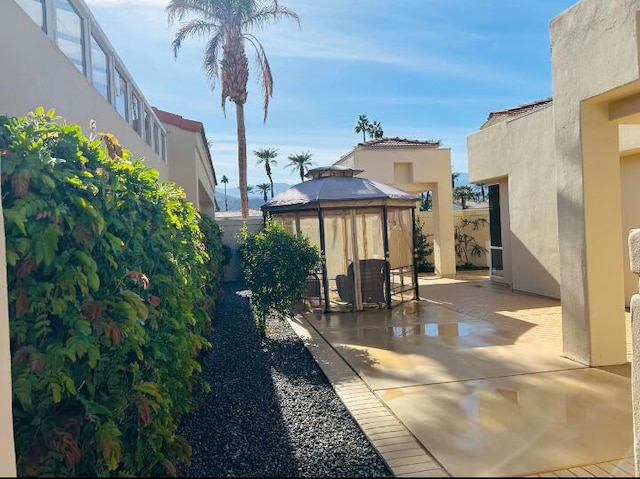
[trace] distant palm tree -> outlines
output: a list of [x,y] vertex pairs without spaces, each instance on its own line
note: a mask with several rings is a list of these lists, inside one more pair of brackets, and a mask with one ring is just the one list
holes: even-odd
[[273,92],[273,79],[267,56],[261,43],[251,32],[262,29],[267,22],[285,18],[294,19],[300,27],[300,17],[292,10],[282,5],[276,0],[272,0],[268,3],[264,0],[171,0],[166,8],[169,24],[177,20],[180,24],[172,43],[175,58],[184,41],[188,37],[207,39],[203,63],[204,70],[213,88],[219,80],[221,84],[221,105],[224,114],[227,98],[236,105],[239,182],[242,218],[248,217],[246,132],[244,113],[244,105],[247,99],[247,85],[249,74],[249,67],[245,47],[245,40],[254,47],[263,91],[263,100],[264,120],[266,123],[269,101]]
[[380,122],[376,121],[375,121],[369,126],[368,131],[371,139],[379,139],[383,137],[383,131]]
[[304,177],[310,166],[314,164],[311,160],[312,154],[309,152],[304,152],[302,153],[288,156],[289,163],[288,166],[294,171],[298,171],[302,182],[304,181]]
[[277,165],[277,161],[275,159],[278,155],[278,150],[275,148],[260,148],[262,149],[255,150],[254,153],[258,158],[256,162],[256,166],[264,162],[266,173],[270,183],[271,198],[275,197],[274,196],[273,182],[272,177],[271,164]]
[[226,188],[229,181],[229,179],[225,176],[227,175],[223,175],[220,182],[224,184],[224,189],[225,207],[225,211],[228,211],[227,194]]
[[468,208],[467,205],[467,201],[474,200],[477,196],[471,187],[466,185],[456,187],[453,191],[453,198],[461,201],[461,206],[463,210]]
[[370,127],[370,125],[369,120],[368,120],[366,115],[359,115],[356,126],[355,127],[355,132],[358,133],[362,133],[363,135],[363,142],[366,142],[366,138],[365,136],[368,131]]
[[481,197],[481,201],[484,202],[485,202],[486,197],[486,193],[485,188],[488,186],[484,183],[478,183],[475,185]]
[[451,176],[452,188],[453,190],[455,187],[455,180],[459,178],[461,173],[457,172],[452,172]]
[[269,190],[271,185],[268,183],[261,183],[257,185],[256,185],[258,189],[262,191],[263,193],[264,202],[266,203],[268,201],[268,197],[267,194]]

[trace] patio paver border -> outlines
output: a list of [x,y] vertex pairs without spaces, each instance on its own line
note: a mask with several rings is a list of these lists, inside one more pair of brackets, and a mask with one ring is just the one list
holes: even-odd
[[289,318],[288,322],[310,352],[350,414],[388,466],[395,477],[450,477],[450,475],[421,444],[406,427],[386,406],[347,363],[317,331],[303,315],[298,314],[294,319]]

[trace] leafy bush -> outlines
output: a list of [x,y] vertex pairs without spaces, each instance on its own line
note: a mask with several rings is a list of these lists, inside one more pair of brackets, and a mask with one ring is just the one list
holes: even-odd
[[189,461],[191,445],[175,432],[180,416],[195,408],[195,391],[209,388],[200,374],[199,356],[209,345],[206,337],[222,271],[216,263],[223,259],[214,226],[198,214],[175,183],[159,183],[157,171],[145,167],[139,160],[129,161],[128,154],[111,134],[101,134],[91,141],[82,135],[78,125],[63,125],[51,110],[46,115],[41,108],[24,118],[0,120],[0,155],[2,159],[2,186],[7,258],[15,440],[19,475],[89,476],[132,475],[139,476],[176,475],[175,461]]
[[251,293],[251,303],[259,335],[265,337],[266,317],[273,316],[283,318],[291,311],[293,304],[303,296],[308,275],[318,266],[320,258],[318,248],[305,237],[290,234],[282,224],[267,217],[264,230],[250,235],[246,227],[241,228],[238,236],[241,262],[245,283]]
[[463,217],[458,224],[454,226],[454,238],[455,242],[454,247],[457,260],[457,265],[459,269],[475,269],[471,259],[473,257],[479,258],[488,253],[486,248],[478,243],[474,236],[470,232],[479,230],[487,225],[488,221],[484,218],[480,218],[472,219]]
[[416,254],[417,272],[434,272],[434,267],[433,263],[429,262],[427,258],[433,255],[434,249],[432,237],[432,234],[425,234],[423,230],[423,224],[419,217],[416,217],[414,228],[414,232],[415,236],[414,241]]

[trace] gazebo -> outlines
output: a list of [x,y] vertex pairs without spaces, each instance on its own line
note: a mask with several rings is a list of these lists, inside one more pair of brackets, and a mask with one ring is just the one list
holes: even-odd
[[273,220],[281,222],[291,233],[304,235],[319,247],[321,254],[321,267],[308,279],[307,300],[315,307],[322,308],[324,312],[361,310],[372,307],[384,307],[389,308],[408,299],[419,299],[414,240],[415,212],[417,197],[387,184],[356,176],[364,170],[334,165],[310,169],[306,176],[311,179],[293,186],[277,195],[261,207],[264,216],[270,215]]

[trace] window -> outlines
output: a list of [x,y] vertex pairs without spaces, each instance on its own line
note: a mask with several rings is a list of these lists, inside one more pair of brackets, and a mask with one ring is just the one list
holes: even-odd
[[134,92],[132,95],[132,103],[131,120],[132,126],[137,133],[141,134],[140,112],[141,102],[138,96]]
[[22,8],[32,19],[32,20],[46,32],[45,19],[44,0],[17,0],[17,2]]
[[154,137],[153,135],[154,141],[154,151],[158,154],[160,154],[160,129],[157,123],[154,122]]
[[91,37],[91,54],[92,76],[93,85],[106,100],[110,102],[110,95],[108,65],[108,59],[107,55],[102,48],[93,35]]
[[125,121],[129,121],[128,106],[128,84],[124,77],[122,76],[117,68],[114,69],[115,81],[115,107],[118,112]]
[[166,137],[165,133],[161,133],[161,146],[160,144],[161,152],[161,158],[163,162],[167,162],[166,153]]
[[152,140],[151,119],[150,114],[145,108],[144,113],[144,135],[146,143],[150,146],[152,146]]
[[86,73],[84,57],[84,43],[83,20],[71,5],[68,0],[55,0],[56,12],[56,23],[57,27],[56,34],[57,42],[58,46],[74,65],[84,74]]
[[489,205],[490,248],[490,275],[493,276],[503,277],[503,253],[501,227],[500,202],[500,187],[497,183],[488,187]]

